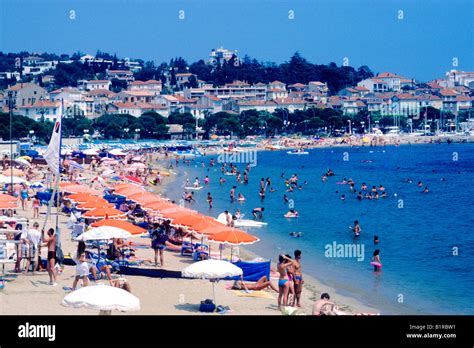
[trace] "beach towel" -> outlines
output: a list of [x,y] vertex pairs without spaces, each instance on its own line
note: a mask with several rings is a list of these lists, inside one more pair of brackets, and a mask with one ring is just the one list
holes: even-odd
[[243,297],[254,297],[259,298],[274,299],[274,297],[269,293],[265,291],[253,291],[247,292],[244,290],[232,290],[232,291],[236,296]]
[[128,267],[120,266],[120,273],[124,275],[141,276],[151,277],[156,278],[182,278],[180,271],[173,271],[161,269],[153,269],[133,267]]
[[[270,267],[271,261],[261,262],[251,262],[237,261],[239,262],[232,263],[243,270],[243,281],[257,281],[265,275],[270,280]],[[224,280],[241,280],[240,275],[235,277],[228,277]]]

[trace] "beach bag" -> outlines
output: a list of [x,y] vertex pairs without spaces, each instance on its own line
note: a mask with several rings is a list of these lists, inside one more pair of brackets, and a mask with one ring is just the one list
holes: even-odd
[[62,250],[59,244],[56,244],[56,248],[55,252],[56,256],[56,263],[59,264],[63,264],[64,259],[64,255]]
[[206,301],[201,301],[200,308],[199,307],[200,312],[215,312],[213,311],[217,308],[216,307],[212,300],[208,299],[204,300]]

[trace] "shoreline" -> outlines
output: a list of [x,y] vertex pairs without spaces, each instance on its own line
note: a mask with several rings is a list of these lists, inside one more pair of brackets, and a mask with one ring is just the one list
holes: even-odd
[[[381,314],[380,310],[363,303],[363,302],[354,297],[340,294],[336,288],[326,284],[322,280],[312,276],[305,272],[303,272],[303,276],[304,282],[303,287],[303,291],[301,299],[302,305],[305,309],[319,299],[322,293],[329,293],[331,297],[331,301],[335,303],[341,311],[348,313],[346,314],[365,313],[377,313]],[[262,257],[256,253],[249,250],[244,246],[239,246],[239,257],[243,260],[251,260]],[[173,184],[182,172],[178,172],[172,181],[164,182],[161,186],[161,191],[164,196],[166,196],[168,188]],[[275,262],[272,261],[271,266],[271,270],[275,270],[277,266]],[[211,249],[218,249],[218,244],[212,243]],[[277,279],[271,278],[272,282],[277,282]],[[210,153],[206,153],[206,156],[211,155]],[[306,314],[311,314],[311,312],[307,312]],[[176,167],[174,170],[177,171]]]

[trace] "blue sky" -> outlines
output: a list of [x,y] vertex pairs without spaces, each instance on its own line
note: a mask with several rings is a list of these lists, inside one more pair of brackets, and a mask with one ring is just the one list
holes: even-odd
[[[0,50],[6,52],[31,51],[36,52],[73,53],[77,51],[94,54],[99,50],[123,57],[139,58],[156,62],[167,61],[174,56],[182,56],[189,62],[207,58],[211,49],[220,46],[238,50],[240,55],[248,55],[263,61],[285,62],[297,50],[311,62],[323,64],[331,62],[341,65],[346,56],[352,66],[368,65],[374,72],[391,71],[407,77],[427,80],[443,76],[452,66],[453,58],[457,58],[460,70],[474,70],[474,1],[466,0],[256,0],[0,0]],[[184,10],[185,19],[179,19],[179,10]],[[71,10],[75,11],[75,20],[69,19]],[[294,12],[294,20],[288,18],[290,9]],[[399,19],[399,11],[403,11],[403,19]]]

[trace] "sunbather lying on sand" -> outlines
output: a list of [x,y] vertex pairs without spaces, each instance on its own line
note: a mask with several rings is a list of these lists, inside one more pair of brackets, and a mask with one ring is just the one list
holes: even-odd
[[255,284],[246,283],[242,280],[235,281],[232,287],[233,290],[248,290],[246,291],[252,290],[257,291],[265,289],[269,287],[278,293],[278,288],[268,280],[266,276],[262,276]]

